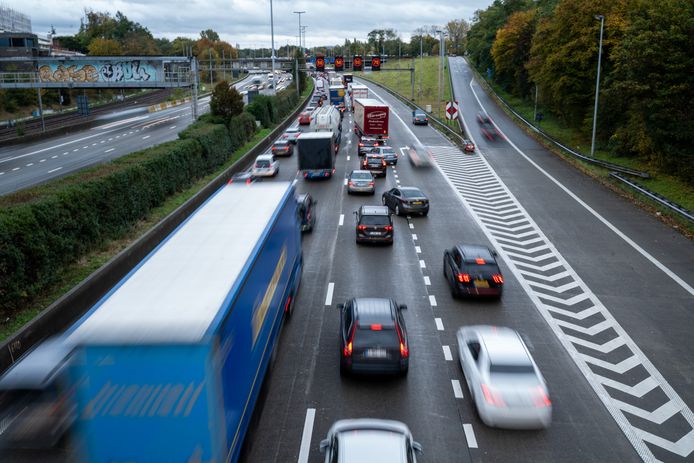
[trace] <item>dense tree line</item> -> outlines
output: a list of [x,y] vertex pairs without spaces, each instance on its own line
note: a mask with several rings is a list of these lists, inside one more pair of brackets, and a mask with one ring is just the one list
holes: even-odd
[[694,120],[691,103],[694,99],[694,55],[690,52],[694,39],[694,2],[677,0],[649,1],[645,0],[496,0],[487,9],[477,11],[467,36],[466,52],[471,63],[480,71],[514,95],[531,99],[537,87],[541,104],[568,126],[582,131],[589,137],[592,123],[600,27],[599,14],[605,17],[598,123],[598,146],[619,155],[642,159],[664,172],[674,174],[694,184]]

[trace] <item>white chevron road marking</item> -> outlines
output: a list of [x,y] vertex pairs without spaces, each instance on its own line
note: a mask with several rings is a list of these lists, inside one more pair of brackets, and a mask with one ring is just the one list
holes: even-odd
[[587,335],[594,336],[610,328],[614,328],[614,323],[610,320],[605,320],[599,323],[587,328],[576,325],[572,323],[566,322],[562,320],[554,320],[554,323],[560,326],[580,332]]
[[665,449],[670,452],[685,458],[692,454],[694,451],[694,429],[685,435],[675,443],[671,441],[642,430],[635,428],[635,431],[638,436],[645,441]]
[[615,399],[613,399],[620,409],[634,415],[657,424],[661,424],[682,410],[673,403],[674,402],[668,401],[655,410],[651,412],[647,412],[642,409]]
[[594,376],[604,385],[613,388],[630,395],[640,398],[646,394],[659,386],[657,382],[654,378],[649,376],[634,386],[630,386],[599,375]]
[[600,309],[594,306],[583,310],[579,312],[572,312],[568,310],[558,308],[549,306],[546,306],[546,309],[554,313],[560,314],[564,316],[573,318],[577,320],[583,320],[595,314],[600,312]]
[[[567,337],[572,343],[587,347],[605,354],[611,352],[616,349],[624,345],[625,345],[626,341],[620,337],[616,337],[613,339],[602,344],[599,344],[579,338],[567,335]],[[590,310],[594,309],[599,310],[596,308],[586,309]]]

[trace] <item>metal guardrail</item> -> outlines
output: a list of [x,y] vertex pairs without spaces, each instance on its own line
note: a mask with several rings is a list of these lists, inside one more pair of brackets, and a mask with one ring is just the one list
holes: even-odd
[[650,190],[644,186],[626,178],[617,172],[611,172],[609,175],[636,190],[644,195],[684,217],[693,222],[694,222],[694,213],[691,211],[657,193]]

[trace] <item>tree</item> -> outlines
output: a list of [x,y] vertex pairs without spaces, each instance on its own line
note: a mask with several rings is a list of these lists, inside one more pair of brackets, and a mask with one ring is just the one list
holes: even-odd
[[535,26],[536,9],[521,11],[512,14],[505,25],[498,30],[491,51],[496,71],[496,81],[516,95],[525,96],[529,93],[528,75],[525,65],[529,58]]
[[448,21],[446,28],[450,42],[449,50],[458,55],[462,55],[465,49],[465,43],[466,35],[470,27],[468,23],[463,19]]
[[99,38],[95,38],[89,43],[88,50],[90,55],[103,56],[114,56],[123,55],[123,49],[119,43],[115,40],[111,39]]
[[226,81],[220,81],[215,85],[210,102],[210,108],[213,115],[222,116],[227,123],[232,117],[240,114],[243,112],[244,104],[242,95]]
[[210,41],[211,42],[216,42],[220,41],[220,38],[218,34],[214,30],[210,29],[206,29],[206,30],[201,31],[200,35],[201,39],[206,39]]

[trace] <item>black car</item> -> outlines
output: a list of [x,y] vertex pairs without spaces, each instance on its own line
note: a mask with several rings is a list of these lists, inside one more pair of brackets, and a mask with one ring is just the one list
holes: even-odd
[[311,195],[307,193],[297,195],[298,210],[299,220],[302,232],[308,231],[312,231],[316,221],[315,206],[318,202],[313,199]]
[[358,146],[358,155],[361,156],[371,151],[371,148],[385,145],[385,141],[379,139],[367,137],[361,137]]
[[365,155],[364,159],[362,161],[361,169],[370,171],[375,177],[385,177],[387,172],[387,163],[382,155],[374,154],[369,153]]
[[428,117],[426,113],[424,111],[420,110],[413,110],[412,115],[412,120],[414,125],[428,125]]
[[408,307],[404,305],[398,305],[393,299],[385,298],[352,298],[344,304],[337,304],[341,313],[340,320],[340,374],[355,373],[395,373],[405,376],[408,371],[410,353],[406,327],[402,311]]
[[504,280],[496,259],[497,253],[482,245],[474,245],[460,244],[449,250],[445,250],[443,266],[444,275],[449,283],[453,297],[470,296],[488,296],[498,298],[502,296]]
[[419,214],[426,216],[429,211],[429,200],[419,188],[413,187],[397,187],[386,191],[382,196],[382,202],[397,215],[408,214]]
[[383,206],[369,206],[365,205],[355,212],[356,220],[356,243],[362,243],[369,242],[393,244],[393,224],[391,214],[387,207]]
[[276,156],[290,156],[293,154],[294,148],[293,144],[289,141],[285,139],[281,139],[274,142],[271,149],[272,154]]
[[484,136],[491,141],[501,136],[500,134],[494,125],[490,117],[484,112],[478,112],[477,117],[478,122],[480,126],[481,131]]

